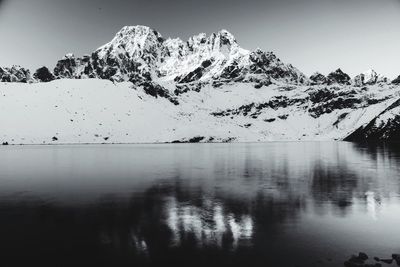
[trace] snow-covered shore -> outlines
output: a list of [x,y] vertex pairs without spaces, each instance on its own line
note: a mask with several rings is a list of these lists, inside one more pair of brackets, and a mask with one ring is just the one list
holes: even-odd
[[[93,79],[62,79],[46,83],[27,84],[21,83],[0,83],[0,143],[17,144],[73,144],[126,143],[203,142],[238,142],[316,140],[343,140],[360,127],[369,123],[399,98],[400,89],[395,86],[371,86],[366,89],[346,87],[338,88],[329,88],[322,86],[287,86],[271,85],[256,89],[252,84],[246,83],[228,84],[218,88],[206,85],[199,92],[190,91],[176,97],[177,103],[172,103],[166,98],[149,94],[141,87],[128,82],[116,83],[107,80]],[[319,96],[319,92],[336,94],[326,98]],[[342,99],[353,99],[353,102],[344,104]],[[340,96],[352,90],[352,95]]]

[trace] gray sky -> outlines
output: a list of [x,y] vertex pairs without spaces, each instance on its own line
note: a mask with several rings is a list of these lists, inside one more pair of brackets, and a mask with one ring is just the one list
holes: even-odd
[[242,47],[249,49],[260,48],[267,51],[273,51],[284,61],[292,64],[309,75],[317,70],[325,74],[339,67],[352,75],[371,68],[391,78],[400,76],[400,0],[225,0],[59,0],[0,0],[0,66],[19,64],[33,69],[45,65],[53,67],[58,59],[68,52],[73,52],[78,56],[89,53],[110,40],[119,29],[126,25],[147,25],[159,31],[165,37],[180,37],[185,40],[189,37],[200,32],[212,33],[224,28],[232,32]]

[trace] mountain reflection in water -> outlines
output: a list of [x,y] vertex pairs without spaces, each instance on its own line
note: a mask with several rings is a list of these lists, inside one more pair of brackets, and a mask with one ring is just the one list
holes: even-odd
[[347,143],[292,143],[246,144],[138,145],[34,147],[9,147],[0,149],[0,248],[7,266],[19,266],[39,263],[43,266],[157,266],[168,264],[179,266],[229,265],[234,266],[340,266],[350,255],[362,251],[372,256],[387,257],[394,253],[400,253],[400,236],[397,228],[400,221],[400,147],[364,146]]

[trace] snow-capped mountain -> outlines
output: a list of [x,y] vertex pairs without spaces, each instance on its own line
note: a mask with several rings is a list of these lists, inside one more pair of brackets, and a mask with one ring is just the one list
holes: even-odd
[[222,30],[209,36],[203,33],[192,37],[185,42],[180,39],[165,39],[156,31],[144,26],[123,27],[110,42],[97,49],[92,55],[81,58],[75,58],[72,54],[68,54],[58,62],[54,72],[55,76],[62,78],[98,78],[107,79],[118,82],[129,81],[139,84],[144,81],[169,81],[179,85],[194,83],[214,83],[237,81],[245,82],[256,81],[261,85],[270,83],[271,79],[288,83],[303,84],[308,82],[308,78],[294,67],[283,63],[272,53],[268,53],[258,50],[251,52],[240,47],[233,35],[226,30]]
[[312,85],[319,85],[323,84],[330,85],[334,84],[341,85],[350,85],[359,86],[372,85],[382,83],[389,84],[390,80],[382,75],[378,74],[377,72],[372,69],[358,75],[351,79],[349,75],[345,73],[339,68],[336,71],[329,73],[328,77],[318,72],[314,73],[310,78]]
[[389,81],[389,79],[380,74],[378,74],[375,70],[371,69],[361,74],[360,74],[353,78],[351,82],[356,86],[373,85],[379,83],[388,83]]
[[85,143],[189,142],[214,142],[292,140],[394,140],[398,137],[400,114],[396,103],[400,103],[400,86],[397,78],[392,82],[372,70],[352,78],[340,69],[326,75],[317,72],[309,78],[293,66],[282,62],[274,53],[260,50],[251,51],[241,48],[234,36],[225,29],[210,35],[198,34],[185,41],[178,39],[165,39],[159,32],[144,26],[123,27],[110,42],[98,48],[90,55],[75,57],[71,52],[58,61],[53,71],[43,66],[31,75],[29,71],[20,67],[0,68],[0,96],[2,100],[0,119],[2,130],[0,134],[0,144]]

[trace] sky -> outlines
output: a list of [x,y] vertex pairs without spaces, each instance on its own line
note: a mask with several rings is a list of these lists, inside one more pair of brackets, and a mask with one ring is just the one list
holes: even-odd
[[191,36],[202,32],[210,34],[224,28],[233,33],[242,47],[251,50],[259,48],[265,51],[274,51],[285,63],[290,63],[308,75],[318,71],[324,74],[339,68],[353,76],[371,68],[391,78],[400,76],[400,0],[229,0],[67,0],[0,0],[0,66],[8,66],[16,64],[33,69],[46,65],[52,68],[60,58],[67,53],[72,52],[77,56],[90,53],[113,38],[116,32],[126,25],[145,25],[154,28],[165,37],[179,37],[186,40]]

